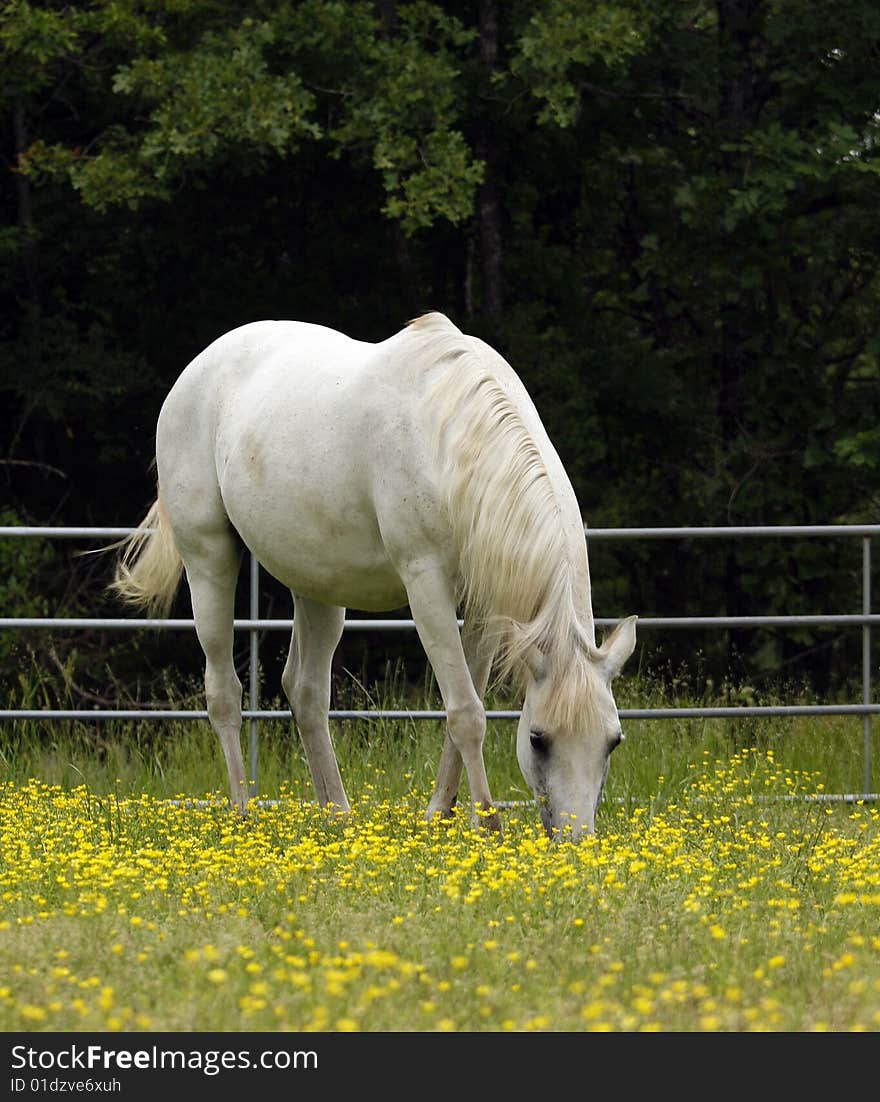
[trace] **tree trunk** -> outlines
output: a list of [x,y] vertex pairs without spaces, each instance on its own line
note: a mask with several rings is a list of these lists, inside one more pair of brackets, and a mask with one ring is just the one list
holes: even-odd
[[[766,0],[717,0],[719,73],[717,129],[720,144],[734,143],[753,127],[760,113],[761,95],[761,80],[758,62],[764,48],[763,31],[766,19]],[[724,288],[718,288],[719,309],[716,359],[718,374],[718,415],[724,460],[731,456],[745,423],[744,396],[744,376],[747,354],[744,350],[751,336],[739,322],[744,313],[737,304],[725,302]],[[747,169],[741,152],[725,150],[720,153],[720,177],[731,187],[740,186]]]
[[[482,311],[489,319],[500,319],[504,305],[503,272],[503,249],[500,202],[497,184],[500,157],[487,104],[479,125],[476,142],[476,154],[485,163],[485,176],[477,196],[477,213],[481,259],[482,293]],[[495,0],[480,0],[478,11],[479,47],[486,87],[490,87],[491,75],[495,67],[498,51],[498,20]]]
[[[37,308],[39,296],[37,258],[33,232],[33,224],[30,183],[22,173],[16,172],[17,218],[19,227],[24,231],[25,241],[22,257],[26,304],[33,309]],[[13,124],[16,162],[19,156],[26,151],[30,143],[25,109],[23,104],[19,103],[13,108]]]
[[[717,0],[719,70],[717,128],[719,145],[734,143],[753,126],[760,113],[760,58],[764,48],[763,35],[767,11],[766,0]],[[747,383],[746,376],[752,334],[743,328],[742,319],[751,313],[742,303],[728,301],[726,287],[715,288],[718,307],[715,364],[717,375],[717,416],[720,440],[720,464],[729,487],[727,501],[719,504],[725,511],[721,522],[736,523],[734,496],[740,484],[743,448],[748,430],[745,396]],[[723,570],[724,613],[731,615],[746,614],[745,596],[740,580],[743,567],[732,542],[725,555]],[[747,169],[741,152],[724,150],[720,152],[719,177],[729,187],[740,186]],[[728,667],[736,652],[748,643],[743,632],[729,631],[724,661]]]

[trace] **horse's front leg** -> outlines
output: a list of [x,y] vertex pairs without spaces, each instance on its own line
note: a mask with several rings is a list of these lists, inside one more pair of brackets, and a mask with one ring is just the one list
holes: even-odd
[[[446,818],[450,817],[459,792],[463,763],[460,753],[447,729],[438,769],[436,783],[426,814],[429,819],[437,815]],[[494,649],[483,632],[466,619],[461,634],[461,641],[466,661],[476,693],[482,701],[485,695],[494,655]]]
[[345,609],[327,606],[294,595],[295,612],[291,646],[282,676],[282,684],[303,743],[317,799],[321,805],[335,807],[345,812],[350,810],[330,735],[328,717],[330,698],[331,660],[343,632]]
[[467,774],[473,810],[481,826],[501,833],[501,821],[491,797],[483,756],[483,745],[486,726],[485,711],[468,665],[458,627],[453,587],[441,565],[432,559],[409,563],[404,577],[414,622],[437,681],[447,712],[447,734],[436,787],[427,814],[448,813],[451,808],[463,764]]

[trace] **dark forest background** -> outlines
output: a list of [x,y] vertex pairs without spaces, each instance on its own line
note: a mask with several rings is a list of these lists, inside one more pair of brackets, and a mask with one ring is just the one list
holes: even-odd
[[[663,0],[411,3],[320,0],[96,0],[86,3],[4,0],[0,9],[0,212],[0,524],[116,526],[137,523],[153,496],[153,431],[160,403],[183,366],[216,336],[241,323],[269,317],[319,321],[366,340],[382,340],[426,309],[437,309],[499,349],[524,379],[569,472],[589,527],[837,524],[880,520],[880,156],[880,8],[871,0]],[[859,540],[593,542],[594,612],[599,616],[860,612]],[[703,682],[805,680],[823,692],[843,685],[858,670],[859,632],[770,629],[735,633],[642,632],[642,664]],[[37,632],[0,637],[0,676],[14,699],[39,669],[46,702],[72,695],[96,703],[154,691],[166,667],[199,668],[195,641],[177,635],[151,641]],[[120,615],[104,593],[111,563],[58,543],[0,540],[0,601],[4,615]],[[340,661],[363,672],[410,643],[350,637]],[[263,615],[290,615],[289,604],[268,586]]]

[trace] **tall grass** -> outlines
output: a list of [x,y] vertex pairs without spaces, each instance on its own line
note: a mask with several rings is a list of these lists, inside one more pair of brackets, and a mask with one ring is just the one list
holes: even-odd
[[[0,769],[4,778],[20,783],[33,776],[69,789],[84,783],[96,793],[147,794],[162,798],[226,791],[226,773],[218,743],[206,720],[148,720],[130,721],[16,721],[0,729]],[[864,792],[864,730],[861,717],[841,716],[640,719],[624,721],[625,741],[614,753],[606,793],[607,801],[627,803],[673,793],[688,780],[692,763],[704,756],[724,758],[746,746],[772,750],[783,767],[821,774],[825,793],[851,794]],[[382,795],[394,798],[414,787],[430,787],[444,737],[440,720],[377,718],[331,721],[331,731],[349,797],[380,786]],[[276,799],[283,786],[311,799],[311,784],[304,753],[292,722],[263,720],[257,724],[257,796]],[[388,666],[383,681],[368,686],[350,674],[335,687],[334,706],[342,710],[428,710],[442,706],[430,676],[416,690],[404,681],[400,665]],[[751,690],[726,688],[722,700],[695,697],[687,688],[648,675],[622,680],[616,695],[619,708],[686,707],[723,702],[755,702]],[[531,800],[515,759],[515,720],[491,720],[484,751],[494,798],[503,802]],[[161,705],[175,710],[205,709],[201,684],[169,682]],[[880,731],[874,722],[869,750],[875,792],[880,783]],[[792,687],[761,698],[765,704],[809,702],[801,690]],[[519,703],[500,693],[487,700],[489,709],[515,709]],[[260,702],[265,709],[285,711],[288,704],[278,697]],[[245,722],[241,740],[246,763],[250,752],[250,727]],[[29,706],[40,707],[39,689],[33,690]]]

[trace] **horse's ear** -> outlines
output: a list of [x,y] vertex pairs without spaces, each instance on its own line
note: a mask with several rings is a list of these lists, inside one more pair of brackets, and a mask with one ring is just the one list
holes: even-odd
[[633,615],[620,621],[598,649],[598,659],[609,682],[618,675],[623,666],[634,650],[636,641],[636,624],[637,616]]

